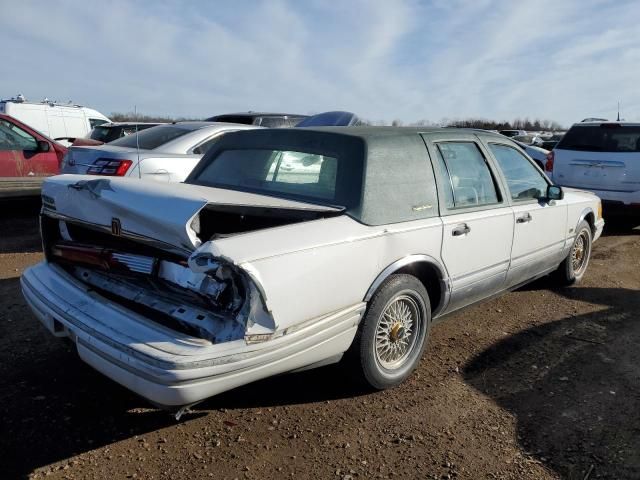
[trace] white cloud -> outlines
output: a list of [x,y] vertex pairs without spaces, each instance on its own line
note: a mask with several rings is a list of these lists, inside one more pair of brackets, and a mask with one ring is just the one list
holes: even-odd
[[635,21],[640,15],[640,3],[597,0],[555,2],[550,0],[534,2],[446,1],[420,2],[416,0],[329,2],[318,0],[307,2],[258,0],[227,5],[217,2],[189,3],[185,6],[160,2],[125,2],[121,0],[99,3],[66,0],[54,3],[38,1],[4,3],[0,24],[3,58],[0,69],[0,96],[7,97],[20,92],[31,98],[47,97],[85,103],[106,112],[138,110],[144,113],[199,117],[236,110],[274,110],[306,113],[345,108],[371,119],[435,120],[470,116],[503,119],[526,116],[555,119],[567,124],[587,116],[615,117],[616,101],[621,100],[625,117],[638,120],[640,103],[636,85],[640,70],[640,52]]

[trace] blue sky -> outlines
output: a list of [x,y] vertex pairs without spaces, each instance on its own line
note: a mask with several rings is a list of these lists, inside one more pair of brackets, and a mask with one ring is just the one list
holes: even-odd
[[132,111],[135,104],[142,114],[199,117],[234,111],[263,110],[309,113],[338,109],[353,111],[370,120],[436,121],[474,116],[499,120],[521,117],[554,119],[566,125],[588,116],[615,118],[618,99],[625,119],[640,120],[640,31],[636,23],[640,17],[640,1],[571,0],[539,0],[527,2],[475,0],[345,0],[341,2],[313,0],[260,0],[183,2],[156,1],[1,1],[0,38],[3,53],[0,65],[0,97],[7,98],[22,92],[29,99],[71,100],[96,108],[104,113]]

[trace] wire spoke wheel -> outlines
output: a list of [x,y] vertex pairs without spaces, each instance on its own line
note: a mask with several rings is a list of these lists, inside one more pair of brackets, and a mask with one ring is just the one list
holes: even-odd
[[376,361],[386,370],[394,370],[402,367],[416,347],[422,330],[424,321],[424,314],[419,302],[412,293],[402,292],[388,302],[379,318],[375,332],[375,340],[374,345]]
[[586,265],[590,252],[590,239],[588,233],[582,230],[574,243],[571,253],[571,262],[573,270],[577,276],[580,274],[582,270]]

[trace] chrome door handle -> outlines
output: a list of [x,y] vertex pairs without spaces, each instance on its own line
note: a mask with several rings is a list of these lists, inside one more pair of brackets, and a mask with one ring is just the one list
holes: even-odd
[[470,228],[466,223],[456,226],[452,231],[452,235],[455,236],[461,236],[466,234],[470,232]]
[[525,214],[519,217],[517,217],[516,222],[519,223],[526,223],[531,221],[532,220],[532,216],[528,213]]

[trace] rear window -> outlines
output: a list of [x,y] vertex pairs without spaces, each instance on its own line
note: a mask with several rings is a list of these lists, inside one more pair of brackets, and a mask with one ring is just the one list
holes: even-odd
[[263,127],[270,128],[274,128],[293,127],[297,125],[301,118],[299,117],[289,117],[285,118],[281,117],[261,117],[259,123],[257,121],[256,123]]
[[139,146],[140,149],[150,150],[155,149],[169,142],[189,133],[194,130],[172,125],[160,125],[140,132],[136,135],[131,135],[120,138],[110,143],[110,145],[132,148]]
[[359,187],[362,174],[362,162],[351,159],[347,163],[334,156],[291,150],[261,149],[221,150],[189,183],[240,190],[332,205],[350,206],[358,196],[353,194]]
[[574,126],[568,131],[556,147],[557,149],[604,152],[636,152],[640,151],[640,126],[622,126],[618,124],[601,124],[603,125],[583,126]]
[[90,133],[89,138],[99,141],[105,142],[105,143],[109,141],[110,134],[113,128],[97,126]]

